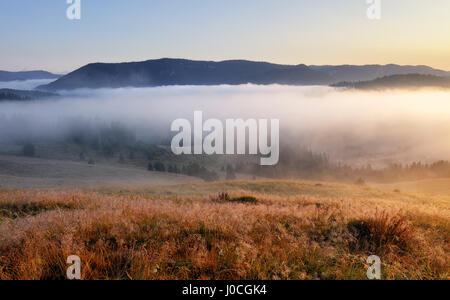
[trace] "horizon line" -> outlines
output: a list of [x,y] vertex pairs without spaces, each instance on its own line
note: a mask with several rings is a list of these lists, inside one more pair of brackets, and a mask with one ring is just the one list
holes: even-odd
[[348,63],[338,64],[309,64],[301,63],[295,64],[277,63],[264,60],[236,59],[215,60],[201,59],[194,59],[174,57],[163,57],[159,58],[156,58],[140,60],[120,61],[114,62],[102,62],[100,61],[87,63],[75,68],[70,71],[59,72],[41,68],[37,69],[26,69],[16,70],[0,69],[0,71],[15,73],[22,72],[33,72],[40,71],[47,72],[51,73],[55,75],[64,75],[68,74],[85,66],[93,64],[116,64],[139,63],[150,61],[167,60],[182,60],[198,62],[210,62],[219,63],[237,61],[241,61],[259,63],[266,63],[275,65],[286,66],[296,66],[319,67],[323,67],[328,66],[328,67],[351,66],[359,67],[372,66],[389,66],[412,67],[425,67],[433,69],[439,71],[450,72],[450,70],[445,69],[423,64],[401,64],[390,62],[392,63],[377,63],[355,64]]

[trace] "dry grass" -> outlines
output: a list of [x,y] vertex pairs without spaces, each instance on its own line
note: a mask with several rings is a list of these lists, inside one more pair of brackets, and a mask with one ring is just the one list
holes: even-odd
[[350,231],[355,238],[354,246],[352,248],[359,251],[368,251],[375,254],[383,254],[383,255],[392,253],[405,254],[412,253],[417,245],[415,239],[415,229],[409,223],[406,217],[402,216],[391,216],[386,212],[381,212],[369,217],[364,220],[359,220],[351,221],[348,225]]
[[225,192],[221,192],[223,193],[220,193],[216,196],[211,197],[212,202],[223,203],[238,203],[257,204],[258,200],[253,196],[243,194],[238,196],[231,196],[227,193]]
[[450,199],[381,191],[365,187],[312,182],[282,181],[242,181],[236,182],[150,187],[97,188],[88,190],[44,191],[0,190],[0,208],[21,212],[11,215],[5,212],[0,220],[0,279],[63,279],[66,272],[66,258],[70,255],[81,256],[83,279],[364,279],[367,268],[365,261],[370,254],[378,254],[383,261],[383,279],[449,279],[450,247]]

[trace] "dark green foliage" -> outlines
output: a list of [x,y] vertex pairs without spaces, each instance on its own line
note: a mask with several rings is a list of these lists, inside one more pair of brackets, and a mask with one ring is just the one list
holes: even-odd
[[219,180],[219,177],[217,173],[213,171],[210,171],[204,167],[199,165],[198,163],[192,163],[186,166],[183,166],[182,170],[183,174],[189,175],[190,176],[197,177],[209,182]]
[[134,133],[120,123],[112,123],[108,126],[103,126],[100,128],[93,128],[87,124],[81,124],[76,123],[66,137],[66,139],[69,143],[73,143],[81,147],[89,147],[93,150],[102,152],[105,157],[112,157],[116,153],[122,150],[132,148],[136,143],[136,139]]
[[397,74],[395,75],[387,76],[375,79],[370,81],[344,82],[340,82],[332,85],[338,87],[342,87],[358,89],[365,90],[379,90],[396,88],[399,89],[407,89],[423,87],[450,88],[450,79],[446,77],[435,76],[431,75],[413,74]]
[[165,172],[166,170],[166,169],[165,165],[161,162],[156,162],[154,165],[154,170],[158,172]]
[[179,173],[179,169],[178,169],[177,165],[169,165],[168,168],[168,172],[171,173]]
[[0,89],[0,101],[26,101],[43,98],[49,98],[54,97],[59,95],[56,94],[37,91],[20,90],[8,89]]
[[34,157],[35,155],[35,146],[33,144],[29,143],[23,146],[22,151],[23,155],[29,157]]

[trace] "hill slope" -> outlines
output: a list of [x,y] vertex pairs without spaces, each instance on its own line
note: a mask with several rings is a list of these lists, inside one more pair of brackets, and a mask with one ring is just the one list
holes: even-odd
[[450,78],[435,76],[431,75],[411,74],[405,75],[397,75],[387,76],[370,81],[346,82],[342,82],[332,85],[338,87],[344,87],[365,90],[401,89],[431,88],[450,89]]
[[239,60],[217,62],[207,61],[195,61],[180,59],[159,59],[140,62],[106,64],[102,63],[89,64],[64,76],[49,84],[37,88],[47,90],[68,90],[80,88],[108,88],[131,87],[147,87],[171,85],[214,85],[227,84],[232,85],[249,84],[321,85],[326,85],[346,80],[370,80],[382,76],[394,74],[404,74],[414,72],[435,75],[446,76],[447,72],[433,69],[428,67],[398,66],[394,65],[380,66],[323,66],[285,65]]
[[189,182],[196,182],[201,180],[191,177],[175,174],[152,172],[128,166],[119,166],[108,164],[103,164],[89,165],[85,162],[78,162],[63,160],[57,160],[4,155],[0,155],[0,188],[37,188],[87,186],[97,185],[132,184],[173,184]]
[[45,71],[28,71],[16,72],[0,71],[0,81],[22,81],[26,80],[47,79],[56,79],[60,77],[60,75],[55,74]]
[[310,68],[318,71],[325,72],[338,81],[368,81],[387,76],[396,75],[418,74],[425,75],[431,75],[443,77],[447,77],[450,76],[450,72],[439,70],[426,66],[403,66],[392,64],[387,65],[373,65],[355,66],[351,65],[331,66],[310,66]]
[[382,259],[382,279],[448,279],[450,261],[449,240],[450,198],[383,191],[371,188],[327,183],[265,180],[261,181],[239,181],[162,186],[97,188],[58,190],[0,190],[0,279],[65,279],[67,267],[66,258],[75,251],[83,262],[82,279],[139,279],[220,280],[245,279],[249,280],[294,279],[367,279],[366,272],[370,265],[366,263],[368,256],[376,254]]
[[58,96],[58,95],[54,93],[35,91],[18,90],[10,89],[0,89],[0,101],[6,101],[4,100],[15,101],[23,101],[54,97]]
[[232,85],[252,83],[257,84],[269,84],[273,83],[284,84],[303,84],[326,83],[332,80],[327,74],[313,70],[304,65],[293,66],[272,64],[263,62],[237,61],[210,62],[206,61],[194,61],[178,59],[160,59],[141,62],[110,64],[97,63],[87,65],[47,85],[39,87],[39,89],[54,90],[84,88],[107,88],[130,87],[146,87],[170,85],[211,85],[228,84]]

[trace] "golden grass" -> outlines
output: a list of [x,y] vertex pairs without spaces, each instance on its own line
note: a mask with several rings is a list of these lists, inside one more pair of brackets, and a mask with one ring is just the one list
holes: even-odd
[[[0,220],[0,279],[64,279],[66,271],[66,257],[77,254],[82,259],[82,279],[364,279],[368,266],[364,260],[374,253],[382,258],[384,279],[449,279],[450,257],[450,198],[381,191],[370,187],[311,182],[287,181],[237,181],[228,182],[148,187],[103,187],[80,190],[52,190],[44,191],[0,190],[0,207],[7,211],[14,207],[15,215],[4,213]],[[227,193],[226,196],[218,197],[219,193]]]
[[384,189],[396,190],[410,192],[418,193],[422,193],[446,195],[450,195],[450,178],[439,178],[437,179],[429,179],[414,181],[401,182],[385,184],[376,184],[377,187]]

